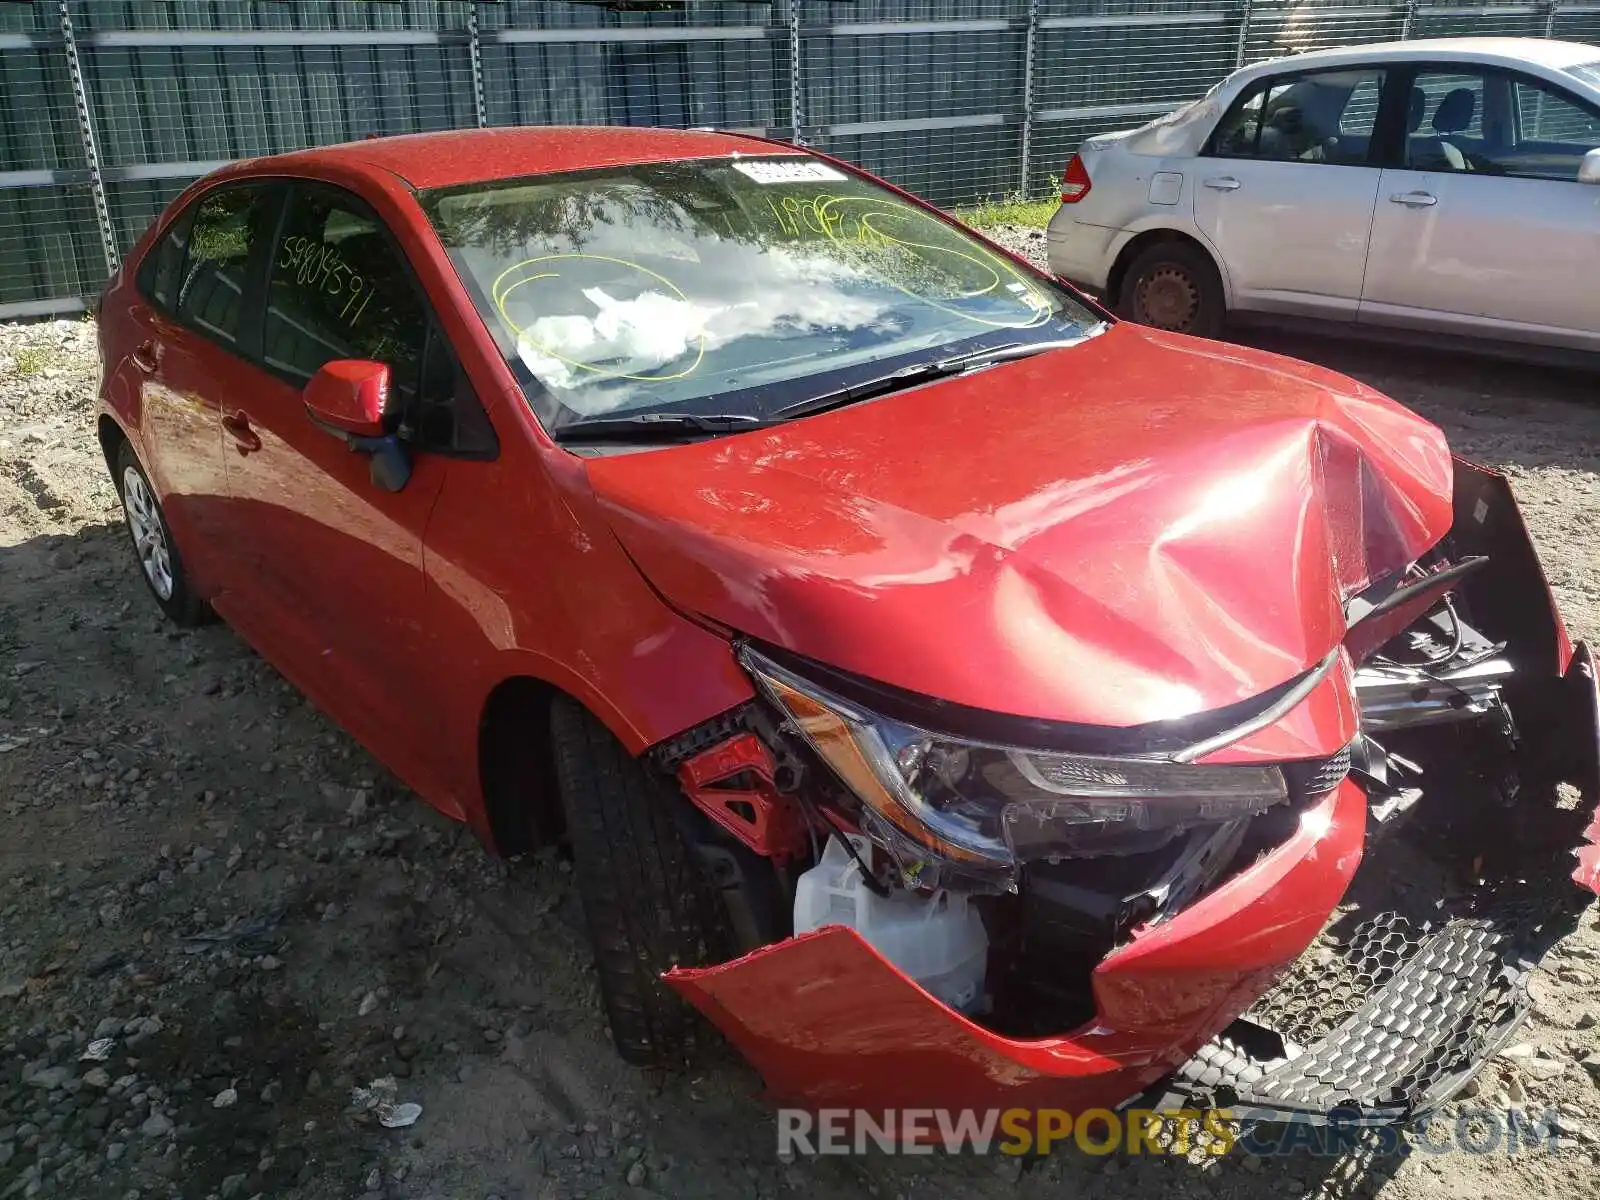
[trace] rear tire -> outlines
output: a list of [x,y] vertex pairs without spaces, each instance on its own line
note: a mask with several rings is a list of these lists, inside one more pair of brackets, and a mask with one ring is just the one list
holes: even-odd
[[206,623],[211,617],[209,606],[194,593],[180,553],[168,526],[154,489],[128,442],[122,441],[115,456],[114,483],[123,504],[125,518],[142,578],[165,616],[177,625],[191,627]]
[[552,705],[552,739],[557,778],[576,867],[578,887],[594,951],[604,1004],[617,1050],[626,1061],[639,1066],[682,1068],[697,1059],[715,1036],[696,1012],[660,981],[660,974],[675,966],[695,966],[722,961],[734,954],[724,906],[695,862],[673,818],[671,805],[685,802],[661,787],[594,717],[573,700],[561,698]]
[[1197,246],[1184,242],[1163,240],[1137,254],[1124,275],[1119,291],[1117,312],[1127,319],[1153,328],[1211,338],[1221,335],[1226,314],[1226,305],[1220,276],[1209,256]]

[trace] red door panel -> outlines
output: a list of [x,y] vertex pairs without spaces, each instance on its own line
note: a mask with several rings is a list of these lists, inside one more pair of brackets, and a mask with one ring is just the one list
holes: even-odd
[[203,194],[168,224],[141,265],[138,285],[121,290],[129,300],[126,319],[109,321],[117,350],[112,393],[138,396],[137,439],[141,459],[162,502],[164,513],[200,595],[210,598],[238,581],[237,563],[232,559],[221,512],[226,496],[219,409],[223,397],[230,395],[249,337],[251,292],[278,209],[280,189],[269,181],[252,181],[222,185]]
[[139,446],[142,463],[161,500],[165,517],[199,593],[207,597],[228,584],[229,575],[226,545],[220,534],[226,491],[218,398],[222,393],[221,379],[229,369],[227,355],[145,303],[134,303],[124,329],[128,336],[127,352],[114,369],[129,393],[139,396]]
[[253,376],[249,387],[232,390],[222,416],[229,492],[228,534],[251,585],[227,601],[225,614],[270,660],[413,785],[430,792],[437,767],[426,697],[428,668],[420,655],[423,535],[448,467],[445,459],[417,454],[409,483],[400,492],[386,492],[369,480],[369,457],[348,447],[307,418],[300,392],[258,368],[242,368]]
[[382,224],[359,199],[332,185],[301,181],[292,185],[278,235],[269,250],[259,328],[260,365],[242,365],[224,397],[220,419],[229,490],[228,537],[249,574],[249,592],[232,600],[226,614],[269,658],[412,785],[436,796],[442,754],[428,701],[432,671],[422,649],[423,536],[450,463],[446,457],[413,450],[411,476],[398,491],[389,491],[371,478],[371,458],[309,418],[301,389],[326,362],[343,359],[382,361],[391,370],[387,427],[394,431],[417,410],[427,338],[427,312],[405,272],[402,256]]

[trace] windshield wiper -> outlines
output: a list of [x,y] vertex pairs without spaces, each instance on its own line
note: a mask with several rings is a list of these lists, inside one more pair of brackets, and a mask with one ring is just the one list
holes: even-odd
[[996,363],[1015,360],[1054,350],[1073,347],[1105,330],[1103,321],[1074,338],[1022,343],[1009,343],[968,353],[910,364],[887,374],[814,396],[762,417],[738,413],[705,415],[688,412],[657,412],[590,418],[556,429],[555,437],[560,442],[669,440],[687,435],[712,435],[746,431],[838,407]]
[[1028,343],[1014,343],[991,348],[944,360],[940,365],[956,365],[963,369],[969,369],[975,366],[1016,360],[1059,349],[1072,348],[1104,332],[1107,327],[1106,322],[1099,322],[1072,338],[1050,340]]
[[1074,347],[1102,332],[1106,327],[1102,321],[1082,334],[1071,338],[1025,343],[1010,343],[964,354],[914,363],[882,376],[820,394],[778,410],[770,415],[769,421],[787,420],[840,407],[933,380],[963,374],[976,368],[1033,356],[1053,350]]
[[725,414],[705,415],[688,412],[649,412],[634,415],[591,418],[555,430],[556,440],[563,442],[574,442],[616,440],[668,440],[688,434],[718,434],[735,432],[762,426],[765,422],[760,418],[746,414]]

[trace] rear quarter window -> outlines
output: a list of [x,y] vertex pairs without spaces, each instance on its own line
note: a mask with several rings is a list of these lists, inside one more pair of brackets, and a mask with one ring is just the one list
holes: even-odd
[[138,290],[151,303],[166,311],[173,311],[179,289],[187,246],[188,228],[193,216],[192,204],[170,222],[155,244],[150,247],[141,263],[136,282]]

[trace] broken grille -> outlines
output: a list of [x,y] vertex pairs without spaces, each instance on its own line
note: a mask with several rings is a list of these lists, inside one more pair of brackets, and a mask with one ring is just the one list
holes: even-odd
[[[1392,1111],[1414,1118],[1443,1104],[1516,1029],[1531,1008],[1525,978],[1549,947],[1575,927],[1587,897],[1563,877],[1541,884],[1515,872],[1444,902],[1433,885],[1416,886],[1419,866],[1412,851],[1380,842],[1363,863],[1350,896],[1314,943],[1238,1023],[1206,1045],[1177,1075],[1176,1087],[1204,1102],[1323,1115],[1347,1105]],[[1562,861],[1551,851],[1543,865]]]

